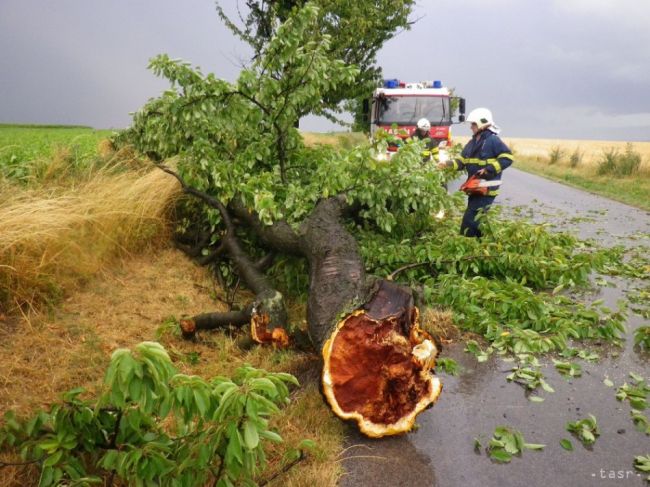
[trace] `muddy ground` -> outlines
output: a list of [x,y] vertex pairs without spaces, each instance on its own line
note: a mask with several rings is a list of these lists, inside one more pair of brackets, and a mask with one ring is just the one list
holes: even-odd
[[[350,427],[344,464],[347,473],[341,481],[341,486],[441,486],[445,487],[488,486],[539,487],[562,486],[642,486],[647,484],[633,467],[633,456],[650,453],[650,437],[636,430],[630,418],[630,405],[615,400],[616,389],[629,379],[628,372],[650,377],[649,356],[633,350],[632,331],[646,321],[638,315],[630,314],[628,321],[628,339],[624,348],[594,347],[602,358],[596,363],[580,362],[584,376],[570,380],[560,376],[549,359],[544,361],[544,373],[556,393],[543,393],[544,403],[533,403],[527,399],[521,386],[506,381],[506,375],[513,365],[494,358],[478,364],[474,356],[463,352],[464,344],[458,343],[446,347],[442,355],[456,359],[463,369],[458,377],[442,375],[443,391],[438,403],[418,417],[418,430],[405,436],[374,440],[365,439]],[[606,244],[649,245],[650,213],[510,168],[504,176],[504,186],[497,202],[507,210],[539,222],[547,222]],[[520,430],[527,442],[547,444],[543,451],[528,451],[508,464],[494,464],[484,452],[476,453],[473,439],[481,435],[485,446],[497,425],[506,425]],[[565,430],[565,423],[586,417],[590,413],[597,417],[602,435],[588,450]],[[604,298],[606,305],[614,307],[632,281],[607,279],[615,286],[601,287],[592,299]],[[571,439],[575,451],[565,451],[558,442],[565,437]],[[615,387],[607,387],[602,381],[607,377],[613,381]]]

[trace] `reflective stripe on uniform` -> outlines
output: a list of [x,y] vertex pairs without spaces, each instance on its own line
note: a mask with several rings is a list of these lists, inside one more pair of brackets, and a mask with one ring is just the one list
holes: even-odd
[[512,154],[508,153],[502,153],[497,156],[497,159],[504,158],[514,161],[514,158]]
[[484,166],[488,163],[486,162],[488,161],[480,159],[476,158],[468,158],[463,161],[467,164],[476,164],[480,166]]
[[501,166],[498,160],[499,159],[489,159],[488,158],[487,163],[493,166],[497,174],[501,172],[502,170]]

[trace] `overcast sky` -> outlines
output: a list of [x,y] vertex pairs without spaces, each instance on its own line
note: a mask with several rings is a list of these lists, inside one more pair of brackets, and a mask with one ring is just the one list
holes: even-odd
[[[386,44],[378,56],[386,77],[413,81],[440,79],[467,99],[468,109],[483,106],[491,109],[505,136],[520,137],[650,140],[650,0],[420,0],[412,16],[420,19],[411,30],[400,34]],[[247,51],[220,22],[211,0],[0,0],[0,122],[83,124],[101,128],[122,128],[130,123],[129,113],[139,108],[148,98],[158,95],[167,85],[146,69],[149,58],[162,52],[191,62],[228,80],[235,80],[241,62],[247,58]],[[302,129],[327,130],[334,128],[326,122],[313,119],[301,122]],[[237,0],[222,0],[222,4],[232,11]],[[465,127],[456,130],[457,135],[469,133]]]

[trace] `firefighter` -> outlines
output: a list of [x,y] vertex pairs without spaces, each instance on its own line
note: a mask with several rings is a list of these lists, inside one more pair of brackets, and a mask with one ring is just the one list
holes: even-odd
[[422,152],[423,162],[428,162],[433,159],[438,160],[438,156],[439,150],[435,142],[430,136],[430,130],[431,126],[429,120],[425,118],[421,118],[417,123],[417,127],[411,136],[411,139],[416,140],[425,140],[426,149]]
[[466,170],[469,179],[461,187],[468,195],[468,204],[461,223],[461,234],[471,237],[482,237],[478,219],[479,215],[487,211],[493,202],[499,191],[502,172],[512,164],[513,160],[512,152],[498,136],[500,130],[494,123],[491,111],[486,108],[477,108],[468,115],[467,122],[471,124],[473,136],[463,149],[460,157],[450,161],[438,163],[438,168],[452,168],[456,170]]

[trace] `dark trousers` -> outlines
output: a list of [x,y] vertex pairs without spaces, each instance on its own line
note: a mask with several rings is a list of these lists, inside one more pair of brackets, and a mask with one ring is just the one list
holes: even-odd
[[477,218],[478,215],[488,210],[495,198],[494,196],[480,196],[470,195],[468,198],[467,208],[463,216],[460,233],[468,237],[481,237],[482,235]]

